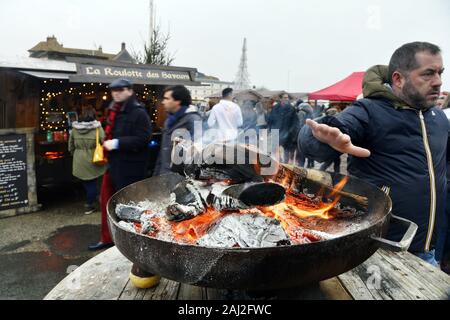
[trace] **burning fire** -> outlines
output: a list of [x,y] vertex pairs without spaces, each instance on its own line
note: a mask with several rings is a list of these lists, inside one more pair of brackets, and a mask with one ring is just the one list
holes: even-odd
[[[338,183],[333,189],[328,197],[330,198],[334,197],[334,200],[330,203],[327,204],[322,202],[323,201],[317,202],[313,201],[304,195],[293,195],[288,192],[285,202],[279,205],[274,207],[274,211],[284,210],[289,212],[294,215],[300,218],[307,218],[313,216],[328,220],[334,217],[330,216],[330,211],[333,210],[338,203],[340,199],[338,195],[346,185],[348,181],[348,177],[346,177]],[[321,191],[318,196],[319,200],[322,197],[323,191]]]
[[46,152],[44,155],[45,158],[49,160],[56,160],[64,158],[64,152]]
[[195,243],[196,241],[207,233],[209,228],[221,218],[225,215],[223,214],[225,213],[216,211],[214,208],[208,208],[206,212],[190,220],[185,221],[178,223],[172,223],[172,230],[174,235],[176,239],[182,242],[189,243]]
[[[348,181],[348,177],[346,177],[335,186],[329,196],[330,197],[335,197],[331,203],[325,203],[322,201],[315,201],[302,194],[294,194],[289,190],[284,202],[272,207],[266,208],[258,208],[269,217],[279,220],[283,228],[294,242],[298,244],[305,243],[305,240],[313,242],[320,240],[315,236],[309,233],[302,228],[302,224],[300,219],[305,219],[315,217],[320,219],[329,220],[334,217],[330,213],[338,203],[340,199],[339,193],[344,188]],[[321,191],[317,198],[321,200],[323,191]]]
[[[305,195],[292,193],[292,190],[288,190],[285,201],[275,206],[257,208],[267,217],[276,219],[280,221],[281,225],[294,243],[299,244],[319,241],[320,239],[303,228],[301,219],[314,218],[329,220],[334,218],[331,212],[339,202],[340,198],[339,193],[344,188],[348,181],[348,177],[346,177],[334,187],[328,198],[334,198],[332,202],[328,203],[323,203],[321,191],[316,198],[312,199]],[[208,208],[206,212],[192,219],[178,223],[171,223],[172,230],[175,240],[182,243],[194,244],[199,239],[208,233],[211,226],[231,212],[219,212],[212,208]],[[247,213],[243,211],[237,211],[243,214]]]

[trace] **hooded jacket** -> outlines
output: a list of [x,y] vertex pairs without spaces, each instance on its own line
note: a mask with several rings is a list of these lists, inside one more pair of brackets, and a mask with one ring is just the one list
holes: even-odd
[[[393,202],[393,214],[413,221],[420,227],[409,250],[414,253],[428,252],[434,248],[437,226],[444,216],[446,195],[446,157],[449,123],[442,111],[434,107],[423,110],[414,108],[395,96],[387,82],[387,66],[376,66],[368,70],[363,83],[365,99],[356,101],[353,105],[335,117],[325,117],[318,121],[335,127],[350,135],[353,144],[370,150],[372,155],[368,158],[349,157],[348,173],[380,187],[390,187],[390,196]],[[334,159],[340,153],[315,139],[309,126],[305,126],[299,136],[299,146],[306,156],[322,162]],[[389,238],[398,242],[405,231],[391,224]]]
[[108,167],[105,166],[100,166],[94,165],[92,161],[96,145],[96,131],[99,130],[100,143],[103,143],[104,137],[104,132],[99,121],[94,121],[92,122],[74,122],[72,132],[69,139],[69,150],[73,156],[73,175],[78,178],[84,181],[91,181],[103,175]]

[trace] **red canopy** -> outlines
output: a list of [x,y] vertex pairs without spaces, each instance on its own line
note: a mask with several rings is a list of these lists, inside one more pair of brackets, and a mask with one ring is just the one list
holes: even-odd
[[322,90],[316,92],[309,95],[309,100],[319,100],[342,101],[355,101],[362,92],[362,85],[365,72],[355,72],[345,79],[333,85]]

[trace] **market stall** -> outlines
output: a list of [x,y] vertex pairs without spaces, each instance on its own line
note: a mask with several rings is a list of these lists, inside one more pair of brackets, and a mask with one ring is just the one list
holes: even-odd
[[342,110],[351,103],[357,100],[358,97],[362,95],[363,85],[363,79],[365,75],[365,72],[355,72],[346,78],[328,87],[318,91],[312,93],[308,95],[309,101],[316,101],[316,106],[318,101],[330,101],[330,105],[337,107]]
[[35,158],[36,185],[59,184],[73,181],[71,173],[72,159],[68,151],[68,139],[73,124],[85,108],[94,108],[100,121],[105,121],[106,110],[111,101],[108,84],[119,78],[128,78],[135,83],[135,90],[138,100],[144,104],[151,118],[154,129],[154,136],[149,148],[152,162],[156,162],[161,127],[165,120],[165,113],[160,102],[163,90],[169,85],[199,85],[194,79],[196,70],[191,68],[153,66],[90,58],[79,58],[67,57],[64,61],[36,58],[0,59],[0,129],[34,128]]

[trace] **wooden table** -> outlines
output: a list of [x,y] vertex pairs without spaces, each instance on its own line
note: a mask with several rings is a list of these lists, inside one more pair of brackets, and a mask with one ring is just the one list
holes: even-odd
[[116,248],[112,248],[87,262],[67,277],[46,296],[45,300],[264,300],[269,299],[324,300],[450,300],[450,277],[441,271],[427,264],[418,258],[408,253],[393,253],[380,250],[366,262],[355,269],[336,278],[328,280],[306,288],[290,290],[262,295],[234,291],[209,289],[191,286],[164,279],[157,288],[146,290],[139,290],[133,287],[129,280],[129,275],[132,264]]

